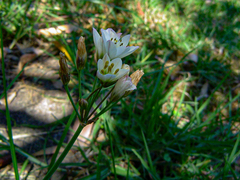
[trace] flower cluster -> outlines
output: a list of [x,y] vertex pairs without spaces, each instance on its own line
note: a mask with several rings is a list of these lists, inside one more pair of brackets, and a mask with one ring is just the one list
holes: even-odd
[[[99,35],[97,31],[93,28],[93,33],[94,41],[98,58],[97,67],[97,76],[102,84],[94,82],[92,92],[82,95],[88,91],[83,91],[84,85],[82,87],[82,79],[87,77],[82,75],[85,70],[87,59],[87,49],[85,45],[85,37],[79,37],[75,60],[71,61],[74,71],[70,70],[68,67],[67,59],[64,53],[60,53],[59,66],[60,64],[59,74],[69,99],[80,122],[80,124],[76,131],[67,145],[64,151],[56,161],[57,154],[59,154],[59,150],[58,147],[50,164],[51,167],[45,179],[49,179],[54,171],[53,169],[56,169],[67,154],[71,147],[79,136],[79,134],[85,136],[86,132],[90,132],[94,123],[98,120],[101,115],[105,113],[122,98],[130,94],[136,87],[139,81],[144,74],[142,70],[137,70],[129,76],[130,66],[126,64],[123,64],[122,59],[136,50],[139,46],[128,46],[130,35],[128,35],[121,37],[121,33],[116,33],[113,29],[101,30],[102,36]],[[68,87],[70,80],[70,72],[77,72],[79,100],[77,107],[74,102]],[[101,94],[103,88],[111,86],[114,85],[109,92],[105,94]],[[65,127],[64,133],[69,127],[70,124]],[[106,103],[103,102],[109,99],[111,100]],[[60,141],[59,148],[62,144],[62,141]],[[63,135],[63,140],[66,135]]]
[[[139,81],[143,75],[143,71],[138,70],[129,76],[130,66],[126,64],[123,64],[122,59],[123,58],[132,53],[139,47],[137,46],[128,46],[130,35],[127,35],[122,37],[120,33],[116,33],[114,30],[110,29],[105,30],[101,29],[102,37],[93,27],[93,34],[94,42],[96,47],[96,51],[98,59],[97,66],[97,72],[96,76],[100,79],[101,84],[98,88],[97,85],[86,99],[82,99],[81,73],[85,66],[87,59],[87,54],[85,42],[85,38],[80,36],[77,47],[76,58],[73,64],[77,70],[78,76],[79,95],[80,99],[79,102],[80,114],[78,114],[79,120],[84,123],[91,122],[87,120],[89,120],[91,116],[108,97],[110,97],[110,103],[106,106],[110,106],[111,103],[115,102],[128,95],[135,89]],[[66,57],[64,53],[60,53],[60,57],[59,62],[60,65],[59,74],[64,86],[64,88],[68,89],[68,84],[70,81],[70,70],[69,70]],[[103,87],[108,87],[112,85],[114,85],[108,93],[101,101],[94,110],[90,113],[92,107]]]
[[[101,29],[102,37],[99,34],[96,29],[93,28],[93,33],[94,43],[96,47],[96,51],[98,59],[99,59],[97,65],[98,65],[97,76],[101,81],[103,86],[106,87],[116,83],[110,98],[113,101],[117,101],[122,97],[126,96],[136,88],[137,83],[134,85],[132,78],[128,76],[130,70],[129,65],[126,64],[122,65],[122,58],[127,56],[134,52],[139,46],[127,46],[129,42],[130,35],[128,35],[121,37],[121,33],[117,33],[112,29],[106,29],[108,30]],[[140,79],[143,74],[142,70],[141,72],[136,78]]]

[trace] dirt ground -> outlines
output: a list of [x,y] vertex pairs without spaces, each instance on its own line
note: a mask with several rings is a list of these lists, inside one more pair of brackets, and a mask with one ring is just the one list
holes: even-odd
[[[60,122],[58,126],[53,126],[50,124],[59,121],[71,114],[73,110],[69,100],[60,80],[58,73],[58,59],[52,58],[51,57],[43,59],[35,59],[31,58],[36,56],[30,56],[30,59],[25,59],[21,57],[19,61],[13,61],[13,54],[9,53],[5,58],[6,66],[6,72],[8,83],[14,78],[26,62],[30,62],[25,68],[22,74],[14,84],[12,88],[8,90],[8,101],[12,125],[12,128],[14,143],[23,150],[30,154],[38,153],[44,149],[56,146],[56,141],[60,139],[64,127]],[[10,152],[6,151],[0,151],[1,156],[7,158],[7,166],[0,168],[0,179],[14,179],[13,169],[11,165],[11,159]],[[0,132],[4,137],[8,139],[6,118],[5,115],[5,101],[3,97],[0,101]],[[40,179],[44,173],[38,166],[30,163],[25,170],[28,174],[27,179]],[[27,159],[19,154],[17,156],[19,164],[19,170],[21,169],[21,165]],[[3,92],[3,88],[1,85],[0,91],[1,95]],[[44,160],[44,158],[40,156],[40,160]],[[77,98],[73,95],[75,102]],[[29,174],[30,170],[35,172]],[[59,177],[58,173],[54,174]],[[68,142],[67,138],[64,142]]]

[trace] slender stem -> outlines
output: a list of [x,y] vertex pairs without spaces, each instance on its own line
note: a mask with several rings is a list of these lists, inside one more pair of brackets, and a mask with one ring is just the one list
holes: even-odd
[[86,115],[84,119],[84,122],[86,122],[88,118],[88,113],[89,113],[94,101],[96,100],[96,98],[101,90],[103,86],[99,86],[101,87],[97,88],[98,90],[94,97],[92,98],[91,99],[90,103],[89,103],[87,111],[86,110]]
[[78,118],[79,118],[80,122],[82,122],[82,120],[77,108],[73,101],[73,100],[70,94],[69,89],[67,85],[64,85],[64,87],[66,91],[72,105],[73,106]]
[[91,93],[86,99],[87,100],[98,90],[103,87],[101,86],[99,87],[92,92]]
[[117,180],[116,172],[115,163],[115,159],[114,155],[113,146],[112,142],[110,129],[107,121],[105,121],[106,123],[107,129],[109,134],[107,135],[109,135],[109,139],[111,151],[111,155],[112,159],[113,167],[114,172],[115,180]]
[[79,84],[78,82],[79,88],[79,98],[80,100],[82,96],[81,91],[81,72],[83,71],[79,70],[78,73],[78,78]]
[[7,126],[9,138],[10,146],[11,155],[14,168],[15,174],[15,179],[17,180],[19,179],[19,175],[18,170],[17,161],[15,149],[12,135],[12,131],[10,115],[9,108],[8,109],[7,93],[6,76],[5,71],[4,56],[3,45],[2,28],[2,21],[0,21],[0,35],[1,45],[2,63],[2,70],[3,78],[4,94],[6,106],[6,112]]
[[88,120],[87,124],[88,124],[95,121],[95,119],[96,119],[104,113],[110,109],[118,103],[118,101],[114,102],[112,105],[111,101],[103,110],[100,111],[102,112],[99,113],[93,118],[89,120]]
[[43,180],[49,180],[52,175],[56,170],[63,160],[71,148],[78,137],[83,127],[81,125],[81,123],[73,136],[67,145],[63,152],[57,160],[56,162],[48,172],[44,178]]
[[113,90],[115,88],[113,87],[103,99],[93,111],[88,117],[87,120],[90,118],[99,107],[106,99],[110,94]]
[[49,171],[53,165],[54,164],[58,154],[59,154],[59,151],[62,146],[62,144],[64,140],[71,125],[76,116],[77,115],[73,112],[69,119],[65,128],[60,139],[54,154],[51,160],[51,162],[48,168]]

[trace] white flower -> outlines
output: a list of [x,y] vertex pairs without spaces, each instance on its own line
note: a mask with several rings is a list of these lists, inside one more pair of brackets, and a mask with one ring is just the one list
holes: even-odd
[[127,75],[118,80],[111,94],[110,100],[112,101],[116,101],[123,97],[124,97],[130,94],[130,92],[131,92],[136,89],[136,86],[132,83],[132,79]]
[[134,52],[138,47],[139,46],[127,46],[129,42],[130,36],[131,35],[127,35],[121,38],[121,33],[117,33],[112,29],[110,28],[106,30],[102,29],[101,30],[102,34],[102,38],[99,34],[96,30],[96,29],[93,28],[93,33],[94,43],[96,47],[98,56],[98,58],[101,58],[107,53],[110,59],[121,58],[122,58]]
[[105,54],[103,58],[98,60],[98,67],[97,76],[101,81],[104,87],[105,87],[109,86],[113,84],[119,79],[125,75],[129,73],[129,66],[126,66],[122,67],[122,61],[120,58],[116,58],[112,60],[111,61],[108,55],[109,54]]

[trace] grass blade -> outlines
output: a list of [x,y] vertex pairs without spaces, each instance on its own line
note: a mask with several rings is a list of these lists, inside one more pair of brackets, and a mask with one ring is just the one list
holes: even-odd
[[12,134],[12,130],[10,114],[8,107],[7,92],[6,78],[5,69],[4,58],[3,43],[2,26],[2,21],[0,21],[0,32],[1,46],[2,64],[2,70],[3,78],[4,94],[6,106],[6,112],[7,126],[9,138],[10,144],[10,148],[12,160],[15,174],[15,179],[18,180],[19,178],[19,176],[17,162],[15,149]]

